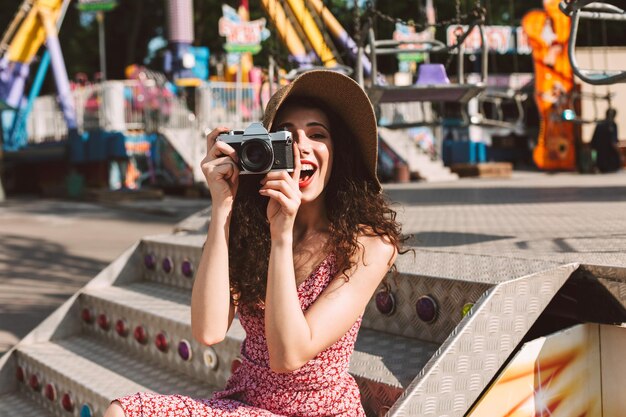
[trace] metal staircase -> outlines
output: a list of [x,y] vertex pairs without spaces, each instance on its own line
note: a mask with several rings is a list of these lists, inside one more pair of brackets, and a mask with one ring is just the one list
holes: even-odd
[[[244,332],[236,318],[223,342],[208,348],[192,339],[190,324],[190,297],[195,267],[200,257],[207,220],[205,210],[202,215],[190,218],[172,234],[146,237],[106,268],[0,359],[0,416],[38,416],[77,417],[102,416],[110,401],[117,397],[143,391],[208,398],[212,392],[222,388],[236,366]],[[357,381],[367,416],[464,416],[520,345],[532,327],[553,320],[549,314],[564,313],[562,305],[551,310],[551,302],[566,287],[595,286],[610,274],[613,296],[623,299],[626,287],[626,275],[623,269],[586,269],[580,273],[578,264],[554,261],[417,250],[415,254],[402,255],[397,261],[398,275],[388,277],[385,285],[368,304],[349,369]],[[598,305],[608,305],[602,292]],[[589,309],[594,314],[603,308]]]
[[[245,334],[236,318],[224,341],[211,347],[201,345],[191,338],[190,315],[190,299],[194,268],[200,256],[203,238],[196,234],[149,237],[112,264],[4,357],[1,366],[0,416],[20,415],[59,416],[101,416],[111,400],[117,397],[141,391],[178,394],[207,398],[214,390],[222,388],[238,361],[239,348]],[[416,339],[399,334],[391,334],[365,327],[360,334],[350,369],[361,387],[369,414],[374,416],[383,407],[390,407],[437,349],[440,343]]]
[[404,129],[397,129],[393,130],[385,127],[379,127],[379,133],[382,140],[398,155],[405,161],[411,173],[416,175],[428,182],[454,181],[459,179],[457,174],[451,172],[443,163],[440,159],[433,160],[418,149],[418,147]]

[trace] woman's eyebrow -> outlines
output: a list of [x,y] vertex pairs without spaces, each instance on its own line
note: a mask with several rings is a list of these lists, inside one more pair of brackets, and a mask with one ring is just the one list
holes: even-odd
[[307,127],[311,126],[312,127],[318,126],[323,127],[326,131],[330,132],[330,131],[327,126],[320,122],[309,122],[308,124],[307,122]]
[[[319,126],[324,128],[326,131],[330,132],[329,128],[327,126],[320,122],[310,122],[305,125],[308,127],[315,127]],[[290,122],[285,122],[277,125],[277,129],[291,128],[294,127],[294,124]]]

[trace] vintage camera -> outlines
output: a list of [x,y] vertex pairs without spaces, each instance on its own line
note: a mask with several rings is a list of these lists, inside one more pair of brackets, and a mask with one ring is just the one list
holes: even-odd
[[226,143],[235,149],[239,159],[240,174],[264,174],[271,171],[284,170],[292,172],[294,168],[292,133],[288,131],[281,131],[269,133],[260,122],[251,123],[245,130],[235,130],[219,135],[217,139]]

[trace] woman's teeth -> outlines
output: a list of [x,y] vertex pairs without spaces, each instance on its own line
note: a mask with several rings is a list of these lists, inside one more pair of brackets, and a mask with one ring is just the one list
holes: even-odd
[[301,171],[300,178],[302,180],[306,180],[310,178],[315,172],[316,168],[314,165],[308,163],[304,163],[301,167]]

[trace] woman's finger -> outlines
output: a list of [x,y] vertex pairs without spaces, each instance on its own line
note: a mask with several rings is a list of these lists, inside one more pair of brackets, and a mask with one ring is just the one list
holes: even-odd
[[279,191],[286,195],[288,198],[293,199],[299,197],[294,189],[290,184],[285,181],[281,180],[273,180],[265,182],[261,189],[270,189]]
[[211,161],[205,165],[206,172],[210,175],[211,173],[215,172],[223,176],[222,174],[228,173],[228,178],[232,176],[231,171],[235,171],[239,174],[239,169],[237,164],[228,156],[225,156]]
[[275,200],[284,208],[291,211],[293,205],[292,200],[287,197],[286,195],[279,191],[271,189],[262,189],[258,191],[262,195],[266,196]]
[[269,171],[261,181],[261,184],[265,184],[268,181],[277,180],[281,180],[291,182],[292,180],[291,174],[284,170],[279,170],[281,171]]
[[295,184],[297,185],[299,183],[301,170],[301,163],[299,147],[295,141],[293,142],[294,162],[294,170],[291,177],[295,180]]
[[216,142],[217,137],[221,134],[230,131],[227,127],[221,126],[212,130],[206,134],[207,146],[207,151],[213,147],[213,146]]
[[224,142],[217,140],[209,151],[208,156],[210,159],[214,159],[224,155],[230,157],[233,161],[238,162],[238,157],[236,151],[228,144]]
[[237,165],[235,161],[229,156],[222,156],[217,158],[210,161],[210,165],[211,165],[215,166],[228,164],[233,165]]

